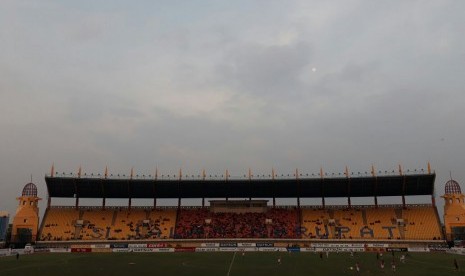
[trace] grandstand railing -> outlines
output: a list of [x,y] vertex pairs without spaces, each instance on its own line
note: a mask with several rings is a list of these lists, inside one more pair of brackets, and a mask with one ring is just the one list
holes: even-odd
[[114,244],[118,243],[129,244],[142,244],[146,243],[150,244],[157,243],[187,243],[191,242],[208,243],[235,242],[254,243],[252,242],[261,243],[265,242],[276,243],[290,243],[294,242],[299,243],[304,243],[308,242],[313,243],[325,243],[352,244],[356,243],[379,244],[388,244],[392,245],[409,244],[444,244],[446,240],[403,240],[381,239],[303,239],[264,239],[242,238],[223,239],[219,238],[217,239],[159,239],[155,240],[151,239],[131,240],[80,240],[58,241],[37,241],[37,244]]
[[[341,209],[358,209],[375,208],[375,205],[325,205],[324,209],[338,210]],[[177,206],[156,206],[156,209],[152,206],[131,206],[130,209],[155,209],[164,210],[177,209]],[[272,205],[268,205],[269,208],[292,209],[297,208],[297,205],[277,205],[273,207]],[[383,204],[376,207],[381,208],[401,208],[404,206],[401,204]],[[413,207],[431,207],[434,205],[426,203],[421,204],[406,204],[405,206],[406,208]],[[116,210],[126,210],[130,208],[127,206],[105,206],[105,209]],[[300,208],[303,209],[323,209],[322,205],[301,205]],[[51,208],[74,209],[76,208],[76,206],[68,205],[52,205]],[[211,206],[181,206],[181,209],[197,209],[208,208]],[[102,209],[102,206],[79,206],[78,208],[83,210],[88,209]]]
[[[179,181],[180,179],[179,173],[158,174],[155,179],[155,175],[149,174],[117,174],[91,173],[61,172],[55,172],[54,175],[47,173],[45,177],[79,178],[98,179],[143,180],[166,180]],[[295,173],[275,174],[274,179],[270,173],[252,174],[250,177],[248,174],[238,175],[228,175],[228,180],[238,180],[251,179],[255,180],[288,179],[320,179],[321,177],[320,173],[299,173],[296,178]],[[349,172],[349,177],[366,178],[389,176],[400,176],[399,171],[395,169],[396,170],[378,170],[374,177],[369,171],[359,172]],[[181,178],[183,180],[196,180],[200,181],[211,180],[226,180],[225,174],[208,174],[204,177],[199,174],[183,174]],[[325,172],[323,175],[324,178],[338,179],[348,179],[344,172]],[[408,176],[423,175],[429,172],[425,169],[402,170],[402,175],[410,175]],[[435,173],[434,169],[431,174]]]
[[[142,209],[146,210],[150,209],[151,210],[155,209],[160,210],[166,210],[175,209],[179,208],[176,206],[156,206],[156,209],[152,206],[131,206],[130,208],[133,209]],[[94,206],[96,205],[92,206],[79,206],[78,209],[81,210],[87,210],[85,209],[92,210],[100,210],[104,207],[100,206]],[[76,207],[77,206],[67,205],[51,205],[50,208],[67,209],[75,209]],[[126,210],[130,207],[126,206],[106,206],[103,208],[111,210]],[[201,207],[196,207],[192,206],[192,208],[203,208],[200,206]],[[186,208],[183,205],[182,208]]]

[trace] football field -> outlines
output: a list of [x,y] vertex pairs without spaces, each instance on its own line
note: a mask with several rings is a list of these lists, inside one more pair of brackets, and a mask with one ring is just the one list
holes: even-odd
[[[392,271],[391,262],[393,258],[390,252],[381,257],[385,260],[385,267],[382,271],[375,253],[358,253],[353,256],[347,253],[331,253],[328,257],[313,253],[262,252],[232,253],[224,253],[47,253],[28,255],[21,255],[18,261],[14,256],[0,258],[0,276],[16,275],[20,276],[31,275],[89,276],[94,275],[238,275],[287,275],[414,275],[465,275],[465,256],[442,253],[409,253],[404,264],[399,261],[400,253],[395,254],[396,272]],[[459,271],[454,271],[454,258],[458,261]],[[356,263],[360,264],[360,272],[356,272]],[[277,262],[281,258],[281,265]]]

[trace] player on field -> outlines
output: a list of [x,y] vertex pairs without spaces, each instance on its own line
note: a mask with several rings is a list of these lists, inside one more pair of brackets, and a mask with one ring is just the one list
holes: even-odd
[[405,264],[405,254],[402,254],[400,258],[400,261]]

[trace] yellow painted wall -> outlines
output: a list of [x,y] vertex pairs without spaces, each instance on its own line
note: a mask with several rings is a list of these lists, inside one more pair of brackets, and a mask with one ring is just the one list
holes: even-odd
[[465,195],[461,194],[447,194],[441,197],[445,199],[444,212],[444,222],[446,233],[447,240],[451,240],[451,232],[452,232],[451,228],[456,226],[460,226],[465,227]]
[[17,198],[19,204],[13,222],[12,235],[16,236],[18,228],[28,228],[32,230],[33,241],[35,241],[38,232],[39,224],[39,216],[38,201],[41,200],[40,198],[31,196],[24,196]]

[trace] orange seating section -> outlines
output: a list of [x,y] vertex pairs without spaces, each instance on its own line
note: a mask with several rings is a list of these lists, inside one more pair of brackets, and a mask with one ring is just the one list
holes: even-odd
[[107,238],[107,232],[111,229],[114,210],[90,209],[83,211],[82,219],[83,223],[82,228],[80,235],[80,239],[85,240],[102,240]]
[[[400,206],[395,208],[391,207],[370,208],[366,207],[362,209],[355,208],[345,209],[302,209],[302,238],[326,238],[361,239],[442,239],[440,225],[434,208],[429,206],[409,207],[404,209]],[[344,232],[337,234],[338,228],[344,228]],[[362,229],[364,230],[364,235],[360,234]],[[369,233],[373,233],[372,237]]]
[[363,225],[362,211],[359,209],[350,208],[352,209],[340,209],[334,211],[334,218],[336,226],[345,226],[350,230],[346,233],[342,233],[337,237],[353,239],[354,238],[360,238],[360,229]]
[[43,222],[41,223],[43,224],[42,231],[40,236],[40,240],[66,241],[67,240],[74,239],[75,231],[75,223],[79,216],[79,212],[74,209],[56,208],[50,208],[47,212]]
[[442,239],[441,229],[439,224],[437,218],[436,210],[431,207],[408,207],[407,209],[403,209],[402,215],[404,220],[405,230],[405,239],[416,239],[420,240],[424,239],[429,240],[438,239]]
[[318,209],[302,209],[302,236],[306,238],[324,238],[330,234],[325,231],[325,225],[328,225],[329,215],[326,210]]
[[367,226],[374,231],[374,239],[400,239],[401,237],[399,230],[397,226],[397,219],[396,214],[394,208],[386,208],[382,207],[377,209],[373,208],[366,208]]
[[152,231],[151,238],[161,238],[165,239],[168,238],[172,238],[174,234],[176,221],[176,210],[174,209],[160,210],[156,209],[149,212],[149,219],[152,225],[152,229],[154,229],[157,231]]
[[77,210],[73,208],[52,208],[48,209],[46,217],[44,218],[42,230],[40,237],[41,240],[108,240],[124,240],[147,239],[165,239],[173,236],[176,219],[176,209],[152,209],[134,208],[130,210],[127,208],[109,208],[105,210],[98,208],[84,208]]
[[431,206],[408,206],[404,209],[400,206],[394,207],[367,207],[344,209],[331,208],[325,209],[302,208],[300,213],[301,225],[299,225],[299,211],[295,208],[270,208],[264,213],[213,213],[207,208],[182,208],[179,212],[175,209],[123,208],[111,208],[104,210],[97,208],[83,208],[78,210],[71,208],[52,207],[48,209],[42,223],[40,240],[47,241],[86,240],[134,240],[143,239],[151,240],[173,238],[185,239],[190,238],[285,238],[361,239],[395,239],[424,240],[443,239],[440,223],[435,208]]
[[114,225],[112,228],[110,236],[111,239],[122,240],[126,240],[137,239],[139,236],[139,226],[143,224],[146,219],[147,221],[147,211],[143,209],[131,209],[133,210],[125,209],[121,209],[116,211],[116,217]]

